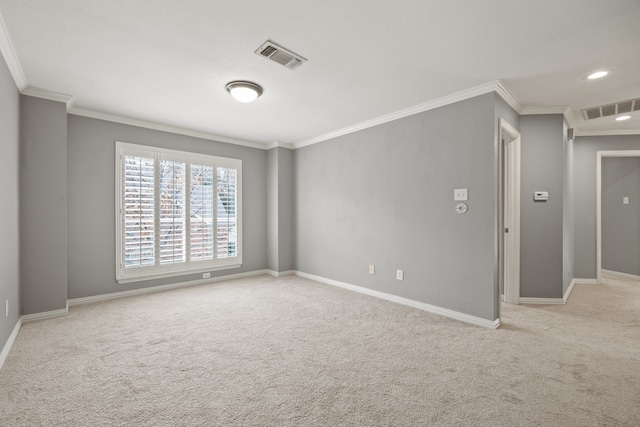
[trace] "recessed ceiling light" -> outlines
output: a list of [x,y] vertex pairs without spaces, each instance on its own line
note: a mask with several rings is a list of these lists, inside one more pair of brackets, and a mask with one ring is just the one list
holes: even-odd
[[597,71],[599,72],[595,72],[589,75],[587,78],[591,80],[596,79],[602,78],[608,74],[608,71]]
[[625,116],[620,116],[615,119],[617,121],[623,121],[627,120],[631,118],[631,116],[627,115],[623,115]]
[[226,84],[226,89],[230,94],[233,98],[240,102],[245,103],[249,103],[253,101],[262,94],[263,90],[262,87],[257,84],[251,82],[245,81],[234,81]]

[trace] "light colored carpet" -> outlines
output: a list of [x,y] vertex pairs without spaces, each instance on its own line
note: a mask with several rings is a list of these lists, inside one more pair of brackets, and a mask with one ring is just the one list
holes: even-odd
[[577,285],[566,306],[503,306],[504,327],[492,331],[410,308],[292,276],[277,279],[263,276],[72,307],[69,316],[24,325],[0,373],[0,426],[201,426],[640,426],[640,286],[620,282],[602,285]]

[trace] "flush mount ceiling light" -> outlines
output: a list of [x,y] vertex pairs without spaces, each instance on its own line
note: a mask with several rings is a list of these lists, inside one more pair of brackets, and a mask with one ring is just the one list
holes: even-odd
[[618,117],[614,120],[619,121],[623,121],[628,120],[632,117],[628,115],[625,115],[623,116]]
[[253,101],[259,97],[263,92],[262,87],[257,84],[251,82],[245,81],[232,81],[226,85],[226,89],[230,94],[233,98],[240,102],[245,103],[249,103]]
[[604,77],[608,74],[608,71],[599,71],[591,74],[587,77],[590,80],[598,79]]

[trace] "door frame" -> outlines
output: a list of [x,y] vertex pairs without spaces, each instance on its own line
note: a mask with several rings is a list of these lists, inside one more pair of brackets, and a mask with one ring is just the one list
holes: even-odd
[[[511,304],[519,304],[520,298],[520,213],[521,173],[521,136],[518,130],[501,117],[499,123],[499,144],[501,152],[500,177],[500,200],[499,204],[500,226],[498,232],[502,267],[499,272],[504,285],[504,301]],[[508,236],[506,231],[508,227]]]
[[596,279],[598,283],[602,283],[602,192],[602,159],[605,157],[640,157],[640,150],[608,150],[604,151],[597,151],[597,160],[596,165],[597,169],[596,174],[597,178],[596,179]]

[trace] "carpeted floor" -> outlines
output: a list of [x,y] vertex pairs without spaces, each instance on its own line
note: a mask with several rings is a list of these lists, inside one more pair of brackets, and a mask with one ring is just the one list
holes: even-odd
[[24,324],[0,374],[0,426],[482,426],[640,426],[640,286],[619,281],[601,285],[576,285],[566,306],[503,306],[503,326],[497,330],[484,329],[400,305],[291,276],[282,278],[263,276],[72,307],[67,317]]

